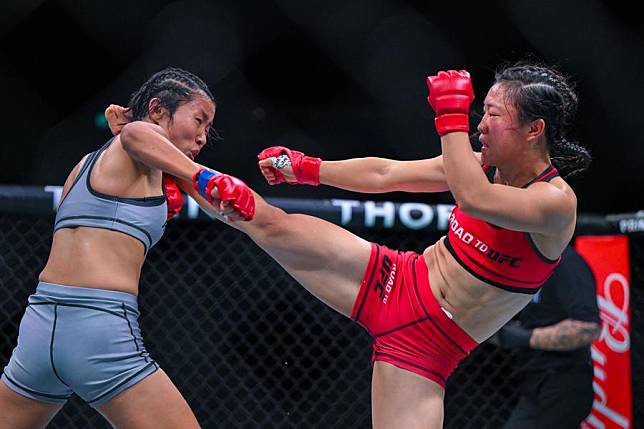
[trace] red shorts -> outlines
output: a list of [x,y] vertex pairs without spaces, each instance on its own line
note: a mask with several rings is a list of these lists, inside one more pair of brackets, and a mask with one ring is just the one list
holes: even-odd
[[372,362],[383,361],[428,378],[444,388],[448,378],[457,366],[478,344],[443,311],[430,288],[427,267],[423,256],[416,253],[395,251],[383,246],[372,244],[371,256],[352,313],[352,318],[366,329],[374,338]]

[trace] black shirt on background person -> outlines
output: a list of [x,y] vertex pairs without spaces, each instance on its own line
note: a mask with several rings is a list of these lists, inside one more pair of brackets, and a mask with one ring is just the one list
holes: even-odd
[[579,424],[590,412],[594,396],[592,385],[593,373],[590,346],[600,335],[600,320],[596,296],[595,278],[590,268],[581,256],[570,245],[563,253],[561,262],[551,277],[520,315],[520,324],[510,323],[501,329],[498,335],[499,345],[503,348],[518,348],[517,361],[521,381],[519,401],[503,429],[520,429],[543,428],[554,429],[579,428]]

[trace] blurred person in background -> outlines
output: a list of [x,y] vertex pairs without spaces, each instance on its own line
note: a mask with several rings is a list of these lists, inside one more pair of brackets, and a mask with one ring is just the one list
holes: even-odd
[[516,349],[520,395],[518,402],[503,429],[577,429],[591,411],[594,395],[592,384],[593,380],[593,370],[590,347],[593,342],[599,338],[601,327],[596,295],[596,282],[590,267],[572,246],[568,246],[562,256],[561,262],[540,292],[534,295],[532,300],[520,314],[518,325],[512,322],[502,328],[497,335],[498,344],[505,349]]

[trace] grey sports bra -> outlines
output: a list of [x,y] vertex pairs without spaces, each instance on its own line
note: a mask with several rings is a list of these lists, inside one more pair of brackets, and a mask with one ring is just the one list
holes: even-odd
[[139,198],[128,198],[106,195],[98,192],[91,187],[90,178],[93,167],[100,154],[113,142],[112,138],[100,149],[90,154],[83,165],[70,189],[60,204],[55,220],[54,231],[63,228],[71,228],[81,226],[107,229],[122,232],[139,240],[144,244],[146,254],[151,247],[159,241],[163,234],[167,218],[167,203],[164,189],[163,195]]

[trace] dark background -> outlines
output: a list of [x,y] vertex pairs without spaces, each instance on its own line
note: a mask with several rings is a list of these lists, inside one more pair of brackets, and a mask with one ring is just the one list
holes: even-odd
[[[581,100],[577,123],[572,136],[590,148],[595,160],[587,173],[570,181],[577,192],[580,211],[601,213],[632,212],[644,208],[642,192],[644,149],[640,136],[640,104],[644,96],[644,36],[641,13],[617,2],[591,0],[450,2],[383,0],[162,1],[3,0],[0,10],[0,79],[2,83],[0,159],[0,184],[60,184],[82,155],[99,147],[110,135],[95,120],[110,102],[126,104],[130,95],[151,74],[168,65],[185,68],[204,78],[219,101],[215,125],[224,140],[201,152],[199,162],[240,177],[262,194],[273,196],[314,197],[346,197],[352,194],[334,189],[266,185],[255,167],[255,154],[268,145],[286,145],[328,159],[374,155],[402,159],[424,158],[440,154],[440,144],[433,125],[433,115],[426,103],[425,76],[447,68],[466,68],[473,76],[477,98],[473,110],[477,112],[499,62],[519,60],[529,53],[555,65],[577,82]],[[449,195],[412,195],[392,194],[376,198],[442,202],[450,201]]]

